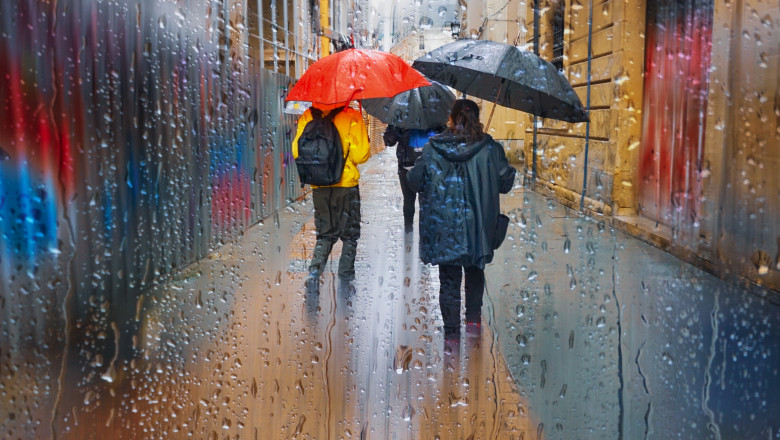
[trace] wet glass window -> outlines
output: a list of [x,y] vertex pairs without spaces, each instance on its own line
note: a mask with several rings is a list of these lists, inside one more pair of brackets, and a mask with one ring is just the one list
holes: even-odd
[[[777,439],[780,435],[780,123],[780,10],[777,0],[400,0],[79,0],[54,2],[0,1],[0,439],[668,439]],[[320,170],[330,181],[308,180]]]

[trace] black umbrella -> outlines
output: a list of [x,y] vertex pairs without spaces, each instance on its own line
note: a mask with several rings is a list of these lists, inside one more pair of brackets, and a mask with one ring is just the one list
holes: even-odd
[[417,88],[402,92],[391,98],[381,98],[363,99],[362,104],[367,113],[377,118],[384,123],[401,128],[412,129],[429,129],[438,127],[446,124],[456,96],[446,86],[431,80],[431,85]]
[[529,52],[523,51],[511,45],[484,40],[461,39],[445,45],[426,54],[414,61],[413,67],[424,74],[430,79],[446,84],[463,93],[494,102],[503,106],[527,112],[541,117],[573,122],[583,122],[589,120],[580,100],[567,80],[552,64]]

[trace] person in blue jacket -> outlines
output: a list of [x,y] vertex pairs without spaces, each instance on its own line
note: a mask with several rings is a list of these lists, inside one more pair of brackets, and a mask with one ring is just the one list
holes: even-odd
[[397,144],[396,151],[396,155],[398,163],[398,170],[399,180],[403,196],[403,207],[404,225],[406,231],[411,231],[413,226],[417,194],[408,184],[406,176],[408,172],[414,165],[416,161],[422,154],[423,147],[427,142],[430,137],[444,130],[443,126],[427,130],[419,129],[411,129],[401,128],[394,125],[389,125],[384,133],[383,138],[385,145],[390,146]]

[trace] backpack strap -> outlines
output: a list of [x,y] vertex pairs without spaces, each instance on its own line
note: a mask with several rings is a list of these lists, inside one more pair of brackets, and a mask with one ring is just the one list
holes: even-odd
[[338,107],[330,111],[327,115],[323,115],[323,111],[320,109],[312,106],[310,108],[313,119],[322,119],[326,118],[332,121],[338,113],[342,111],[345,108]]
[[[343,107],[338,107],[332,110],[331,111],[326,117],[328,119],[332,121],[333,121],[337,114],[348,107],[350,102],[346,102],[348,103]],[[348,159],[350,147],[348,143],[346,153],[342,155],[345,159],[345,166],[347,157]]]
[[338,113],[339,113],[345,108],[339,107],[337,107],[329,112],[327,116],[324,116],[327,118],[331,120],[332,121]]

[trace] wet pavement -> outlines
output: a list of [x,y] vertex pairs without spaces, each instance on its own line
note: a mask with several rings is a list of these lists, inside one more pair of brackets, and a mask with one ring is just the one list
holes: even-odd
[[[135,314],[140,326],[129,351],[116,344],[106,354],[92,354],[72,336],[59,391],[54,389],[41,407],[29,409],[9,437],[45,438],[440,439],[501,439],[780,438],[780,307],[749,288],[730,285],[667,254],[612,229],[606,222],[584,217],[519,185],[501,202],[512,220],[507,240],[488,269],[482,332],[464,332],[459,346],[445,348],[438,310],[438,269],[419,263],[417,232],[404,233],[394,151],[376,154],[362,169],[361,189],[363,221],[354,286],[341,285],[335,276],[339,245],[335,248],[318,293],[305,290],[304,281],[314,239],[311,201],[304,201],[257,225],[138,301]],[[93,368],[69,360],[87,358]]]

